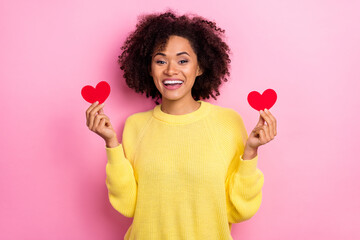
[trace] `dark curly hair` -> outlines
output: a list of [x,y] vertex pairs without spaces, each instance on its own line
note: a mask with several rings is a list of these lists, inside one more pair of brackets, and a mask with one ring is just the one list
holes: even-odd
[[[139,16],[135,31],[130,34],[121,48],[123,52],[118,58],[120,69],[124,71],[123,75],[129,88],[133,89],[138,93],[146,93],[146,97],[158,98],[154,101],[158,106],[161,94],[156,87],[149,73],[151,64],[153,51],[157,48],[163,49],[171,35],[176,35],[188,39],[197,57],[199,65],[203,71],[202,75],[197,77],[191,91],[192,96],[196,100],[213,97],[216,101],[216,96],[220,95],[219,87],[223,81],[228,82],[229,70],[231,61],[229,57],[230,50],[228,45],[222,39],[225,30],[216,26],[216,23],[194,14],[178,16],[170,9],[163,13],[157,14],[156,13]],[[215,97],[213,92],[216,93]]]

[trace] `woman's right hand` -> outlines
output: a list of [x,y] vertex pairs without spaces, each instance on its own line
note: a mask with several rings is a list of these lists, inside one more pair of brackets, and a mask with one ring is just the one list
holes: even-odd
[[113,147],[118,144],[116,133],[112,125],[111,124],[109,117],[106,116],[103,111],[104,103],[99,105],[98,102],[94,102],[86,111],[86,119],[87,119],[86,123],[89,129],[97,134],[104,139],[107,145],[114,145],[109,147]]

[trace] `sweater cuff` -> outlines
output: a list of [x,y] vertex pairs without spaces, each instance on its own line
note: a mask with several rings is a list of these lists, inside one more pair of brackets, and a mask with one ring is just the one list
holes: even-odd
[[119,144],[118,146],[111,148],[106,147],[106,144],[105,146],[108,162],[108,163],[113,164],[117,164],[121,163],[122,160],[126,158],[125,157],[123,149],[122,144]]
[[257,167],[258,159],[258,155],[256,155],[253,159],[247,160],[243,160],[242,155],[240,157],[240,161],[239,166],[238,173],[243,176],[250,176],[254,174],[255,174]]

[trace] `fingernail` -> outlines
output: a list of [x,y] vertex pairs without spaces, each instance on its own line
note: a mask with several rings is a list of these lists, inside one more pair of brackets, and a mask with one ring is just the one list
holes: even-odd
[[269,112],[268,109],[265,108],[265,112],[268,113]]
[[260,113],[263,113],[263,110],[260,110]]
[[102,103],[101,106],[104,106],[104,103]]
[[100,102],[96,101],[95,104],[98,104]]

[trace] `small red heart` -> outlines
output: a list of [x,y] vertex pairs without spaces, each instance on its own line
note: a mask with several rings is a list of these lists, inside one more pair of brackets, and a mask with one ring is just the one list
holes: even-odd
[[87,102],[92,103],[99,101],[99,104],[103,103],[108,97],[110,93],[110,86],[106,81],[102,81],[98,83],[95,88],[89,85],[83,87],[81,91],[81,94],[82,96]]
[[249,93],[247,99],[251,107],[259,111],[262,110],[266,109],[265,108],[269,110],[275,103],[277,99],[277,95],[275,91],[272,89],[268,89],[264,91],[262,95],[258,92],[257,91],[253,91]]

